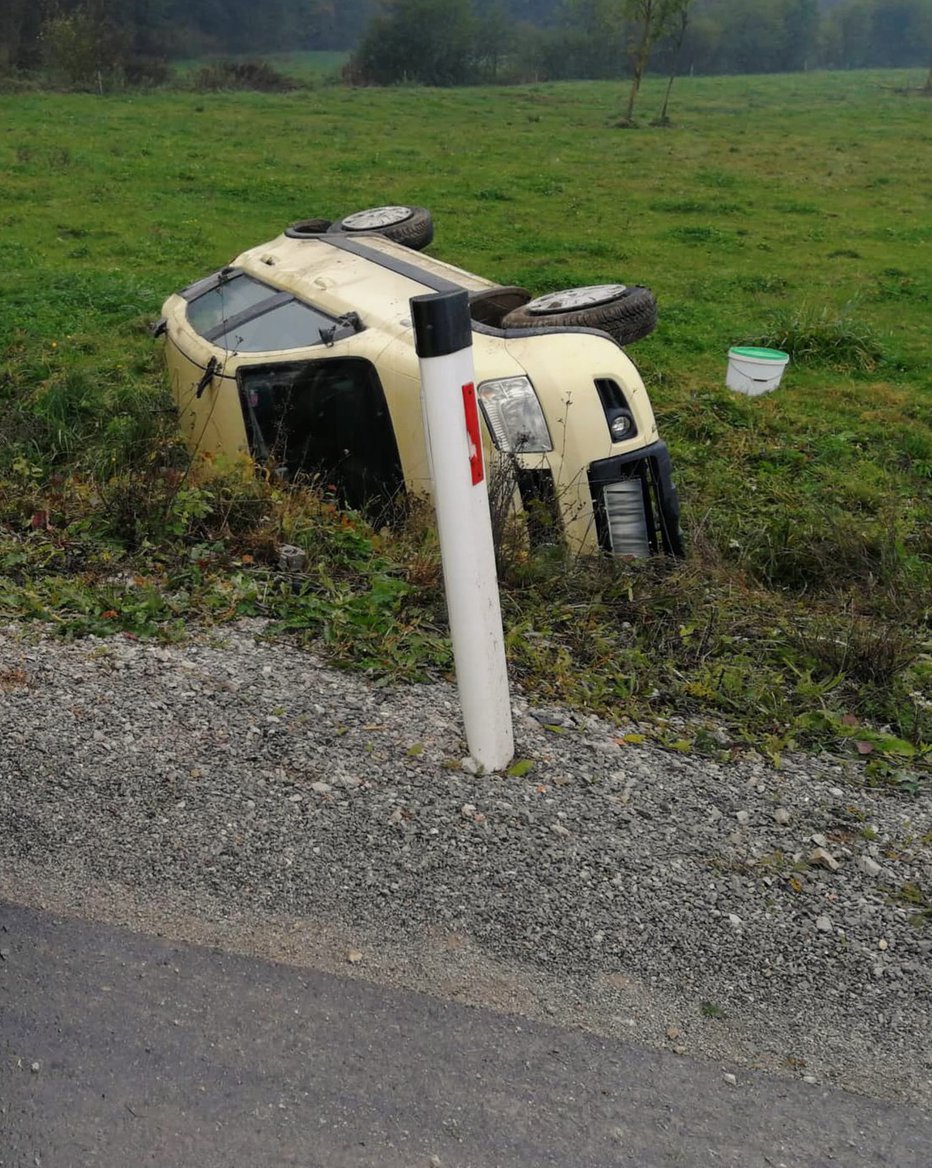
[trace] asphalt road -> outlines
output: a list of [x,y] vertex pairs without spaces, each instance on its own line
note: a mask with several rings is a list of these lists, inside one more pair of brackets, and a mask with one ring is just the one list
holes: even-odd
[[0,902],[0,1167],[5,1168],[132,1168],[144,1164],[168,1168],[433,1168],[606,1168],[612,1166],[801,1166],[927,1168],[932,1162],[932,1121],[918,1109],[738,1070],[734,1087],[723,1079],[729,1068],[441,1001],[411,992],[140,935]]

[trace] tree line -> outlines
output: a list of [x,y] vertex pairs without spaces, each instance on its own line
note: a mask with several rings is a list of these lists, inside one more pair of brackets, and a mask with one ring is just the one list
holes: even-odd
[[[406,80],[432,84],[460,84],[465,81],[594,78],[615,78],[638,71],[645,62],[644,29],[660,29],[649,54],[654,68],[704,74],[775,72],[828,68],[932,66],[932,0],[741,0],[565,0],[540,23],[515,22],[500,4],[483,0],[391,0],[371,20],[349,68],[352,78],[382,84]],[[447,29],[450,38],[441,54],[433,48]]]
[[[289,49],[339,49],[351,52],[346,79],[357,83],[386,84],[401,82],[450,85],[483,82],[631,76],[650,58],[652,68],[705,74],[790,71],[819,67],[836,68],[932,66],[932,0],[261,0],[6,0],[0,5],[0,72],[58,72],[75,83],[118,74],[131,83],[164,80],[170,59],[217,54],[265,53]],[[645,58],[643,38],[645,28],[659,30]]]

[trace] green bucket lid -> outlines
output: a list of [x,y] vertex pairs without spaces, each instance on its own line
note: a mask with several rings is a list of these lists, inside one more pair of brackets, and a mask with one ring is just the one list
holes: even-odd
[[786,352],[774,349],[750,346],[736,346],[729,349],[729,355],[784,363],[788,362],[789,356]]

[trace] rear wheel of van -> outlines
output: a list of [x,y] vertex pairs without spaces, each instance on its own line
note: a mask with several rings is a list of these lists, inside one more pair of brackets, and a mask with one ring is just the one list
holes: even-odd
[[587,327],[605,331],[621,344],[628,344],[647,336],[655,329],[657,322],[657,304],[652,292],[647,287],[610,284],[564,290],[536,298],[508,313],[501,322],[504,328]]
[[350,215],[334,223],[330,229],[331,232],[353,233],[376,233],[415,250],[421,250],[432,241],[434,233],[432,217],[427,208],[395,205],[368,209]]

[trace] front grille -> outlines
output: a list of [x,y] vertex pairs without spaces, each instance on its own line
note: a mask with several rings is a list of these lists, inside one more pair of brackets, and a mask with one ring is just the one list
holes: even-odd
[[623,481],[607,484],[602,490],[602,502],[609,546],[613,554],[621,556],[644,557],[651,555],[651,539],[647,520],[649,500],[645,490],[646,485],[642,477],[638,476]]
[[664,442],[657,441],[648,447],[589,464],[588,475],[599,543],[603,550],[619,556],[641,557],[660,552],[679,557],[685,555],[679,520],[679,504],[671,473],[670,457]]

